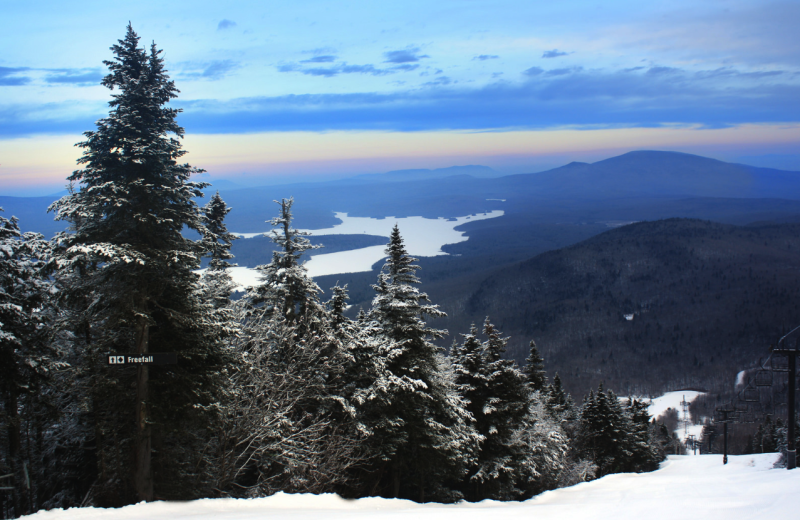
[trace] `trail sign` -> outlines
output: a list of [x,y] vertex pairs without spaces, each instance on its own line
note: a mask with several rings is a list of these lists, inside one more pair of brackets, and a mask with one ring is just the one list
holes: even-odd
[[141,355],[123,355],[107,354],[107,365],[160,365],[177,364],[177,353],[149,353]]

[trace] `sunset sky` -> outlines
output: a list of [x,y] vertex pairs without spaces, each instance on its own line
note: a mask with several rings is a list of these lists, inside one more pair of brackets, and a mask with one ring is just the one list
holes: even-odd
[[508,173],[541,171],[573,160],[594,161],[636,149],[675,150],[755,165],[800,170],[800,6],[798,1],[573,1],[549,2],[500,0],[378,1],[177,1],[99,2],[90,0],[76,3],[58,1],[4,2],[0,28],[0,193],[6,195],[46,194],[61,190],[81,151],[73,146],[108,110],[109,90],[99,85],[112,44],[123,37],[129,20],[144,46],[155,40],[181,93],[173,105],[184,109],[178,121],[186,130],[187,161],[206,170],[211,179],[229,179],[244,185],[339,177],[398,169],[480,164]]

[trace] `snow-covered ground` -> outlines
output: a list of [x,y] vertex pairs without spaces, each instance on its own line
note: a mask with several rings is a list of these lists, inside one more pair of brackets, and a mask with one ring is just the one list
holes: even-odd
[[[441,248],[445,245],[468,241],[467,235],[454,229],[464,223],[499,217],[505,213],[499,209],[491,212],[449,219],[439,218],[407,217],[403,218],[387,217],[380,219],[375,218],[351,217],[344,213],[336,213],[335,216],[343,222],[331,228],[311,230],[305,230],[317,237],[340,234],[367,234],[387,237],[387,244],[393,227],[397,223],[408,252],[412,256],[434,256],[445,255]],[[381,245],[327,254],[318,254],[306,262],[305,266],[311,277],[347,273],[370,271],[373,265],[385,257],[384,253],[385,247]],[[245,267],[231,268],[230,273],[238,287],[247,287],[257,284],[258,274],[255,270]],[[263,233],[247,233],[238,235],[247,238],[257,236]]]
[[685,442],[689,436],[694,435],[695,439],[700,440],[702,437],[703,424],[692,424],[690,419],[686,421],[683,413],[683,409],[681,403],[683,401],[690,403],[702,394],[702,392],[687,390],[682,390],[667,393],[660,397],[651,400],[651,403],[648,409],[650,414],[653,418],[657,418],[669,408],[675,409],[678,413],[679,422],[676,432],[679,438]]
[[678,411],[682,417],[682,408],[681,401],[685,400],[690,403],[702,394],[702,392],[687,390],[681,390],[666,393],[660,397],[652,399],[648,410],[651,416],[656,418],[664,413],[668,408],[672,408]]
[[657,471],[650,473],[609,475],[595,481],[544,493],[528,501],[505,503],[487,501],[476,504],[418,504],[403,500],[372,498],[346,501],[334,495],[278,495],[256,499],[210,499],[187,502],[158,502],[128,506],[117,510],[89,508],[40,512],[30,517],[39,520],[92,520],[99,519],[122,520],[135,519],[168,520],[398,520],[412,517],[416,520],[484,520],[488,518],[508,520],[672,520],[683,517],[707,520],[789,520],[800,516],[800,470],[772,469],[777,454],[730,456],[728,465],[722,465],[722,455],[670,456]]

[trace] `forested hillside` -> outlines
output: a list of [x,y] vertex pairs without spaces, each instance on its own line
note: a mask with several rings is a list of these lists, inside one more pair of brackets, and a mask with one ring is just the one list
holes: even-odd
[[551,370],[559,372],[568,388],[580,393],[602,381],[625,392],[642,393],[689,387],[716,389],[731,385],[731,378],[741,368],[753,365],[782,333],[795,325],[800,307],[800,226],[795,224],[736,226],[695,220],[673,219],[622,226],[570,247],[550,252],[498,270],[475,285],[443,284],[429,288],[449,315],[442,325],[458,331],[489,314],[511,336],[510,353],[521,361],[529,338],[536,340]]

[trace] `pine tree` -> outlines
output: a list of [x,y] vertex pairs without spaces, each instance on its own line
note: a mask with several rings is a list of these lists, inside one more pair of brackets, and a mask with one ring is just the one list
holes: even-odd
[[521,456],[516,463],[516,472],[517,486],[523,490],[522,498],[527,498],[548,490],[577,483],[592,478],[593,472],[587,479],[585,466],[582,461],[569,460],[570,448],[570,440],[563,428],[562,421],[554,418],[545,406],[545,400],[541,392],[531,391],[529,395],[527,411],[522,424],[515,432],[515,442],[522,446]]
[[233,241],[239,238],[227,230],[224,219],[231,210],[217,192],[202,209],[204,229],[203,244],[206,256],[210,257],[209,264],[201,280],[206,289],[206,298],[210,298],[215,309],[223,309],[230,305],[230,295],[236,287],[226,269],[236,265],[227,262],[234,257],[230,250]]
[[[179,92],[166,73],[160,50],[152,43],[149,52],[138,46],[139,38],[129,24],[125,38],[111,48],[115,59],[105,62],[110,71],[101,83],[113,91],[109,116],[97,122],[97,130],[85,132],[86,140],[78,144],[84,151],[78,163],[83,166],[69,177],[71,193],[52,205],[58,219],[70,222],[72,233],[61,235],[64,267],[75,274],[68,289],[80,315],[85,343],[81,356],[90,373],[99,478],[97,502],[117,505],[156,497],[189,498],[202,491],[197,473],[207,434],[217,415],[227,359],[211,308],[201,302],[196,273],[203,245],[180,234],[185,227],[203,232],[202,215],[193,198],[201,196],[204,185],[189,182],[190,175],[202,171],[177,161],[186,153],[180,146],[184,131],[175,120],[180,110],[167,105]],[[179,365],[168,367],[105,367],[100,354],[142,355],[155,352],[178,352]]]
[[522,494],[522,490],[518,488],[516,480],[520,472],[521,463],[526,456],[523,444],[516,431],[523,427],[528,410],[529,391],[524,377],[513,361],[501,358],[509,338],[503,338],[487,317],[483,330],[488,339],[482,344],[477,341],[475,326],[465,337],[463,345],[457,349],[455,359],[456,383],[460,386],[468,403],[467,408],[475,419],[475,428],[483,437],[476,463],[469,471],[467,497],[474,501],[490,498],[498,500],[508,500],[516,498]]
[[386,249],[387,259],[377,283],[373,286],[376,292],[371,313],[374,335],[379,345],[376,354],[385,359],[385,372],[375,383],[369,395],[375,396],[362,407],[361,415],[365,430],[372,433],[368,440],[373,460],[381,461],[376,471],[374,491],[390,497],[405,497],[424,502],[428,497],[451,501],[459,496],[449,489],[465,472],[478,438],[471,426],[471,418],[459,396],[446,360],[430,339],[443,336],[444,331],[429,328],[423,318],[443,316],[443,312],[429,302],[427,295],[419,292],[416,259],[407,254],[399,229],[395,225]]
[[247,490],[247,495],[266,495],[277,491],[318,493],[338,491],[349,486],[351,467],[361,462],[353,408],[345,397],[348,365],[352,365],[351,336],[357,329],[342,315],[347,296],[343,288],[335,289],[330,311],[319,299],[321,289],[308,275],[301,261],[303,253],[312,248],[304,233],[292,228],[291,199],[280,201],[280,215],[270,221],[277,229],[270,234],[279,247],[270,263],[257,268],[261,273],[260,283],[248,290],[237,306],[240,313],[242,332],[236,339],[235,348],[242,365],[233,376],[231,390],[234,399],[223,431],[226,447],[219,464],[226,467],[220,486],[232,492]]
[[40,234],[32,233],[21,233],[16,217],[10,219],[0,216],[0,433],[0,472],[11,477],[3,482],[10,485],[11,512],[14,517],[32,513],[38,509],[45,494],[39,487],[47,481],[42,467],[43,449],[41,439],[52,426],[54,375],[65,366],[52,342],[51,294],[54,289],[49,277],[52,267],[50,247]]
[[603,476],[607,474],[627,471],[630,466],[633,445],[632,432],[633,428],[629,416],[625,414],[617,398],[611,390],[605,391],[601,382],[596,394],[591,391],[584,403],[581,411],[578,438],[579,449],[585,457],[593,461],[598,466],[598,476]]
[[629,397],[624,412],[630,419],[631,426],[630,435],[630,450],[631,454],[624,471],[635,472],[654,471],[665,457],[659,451],[658,441],[653,437],[650,423],[651,419],[648,410],[648,403]]
[[546,406],[552,415],[560,420],[570,418],[572,415],[573,404],[571,396],[564,391],[559,374],[556,373],[552,383],[547,388]]
[[529,347],[529,355],[526,361],[526,365],[522,370],[526,377],[531,389],[535,391],[544,391],[547,386],[547,378],[544,367],[544,361],[539,352],[535,342],[531,339]]
[[277,203],[280,207],[280,215],[268,221],[274,228],[269,235],[278,247],[274,252],[271,263],[258,266],[254,269],[260,272],[260,283],[248,289],[244,299],[251,311],[267,319],[273,316],[279,316],[291,323],[295,322],[308,312],[322,312],[322,305],[319,300],[321,289],[308,275],[305,267],[301,264],[300,259],[306,251],[320,247],[312,245],[306,237],[311,234],[297,230],[292,227],[293,214],[291,210],[294,200],[290,198]]

